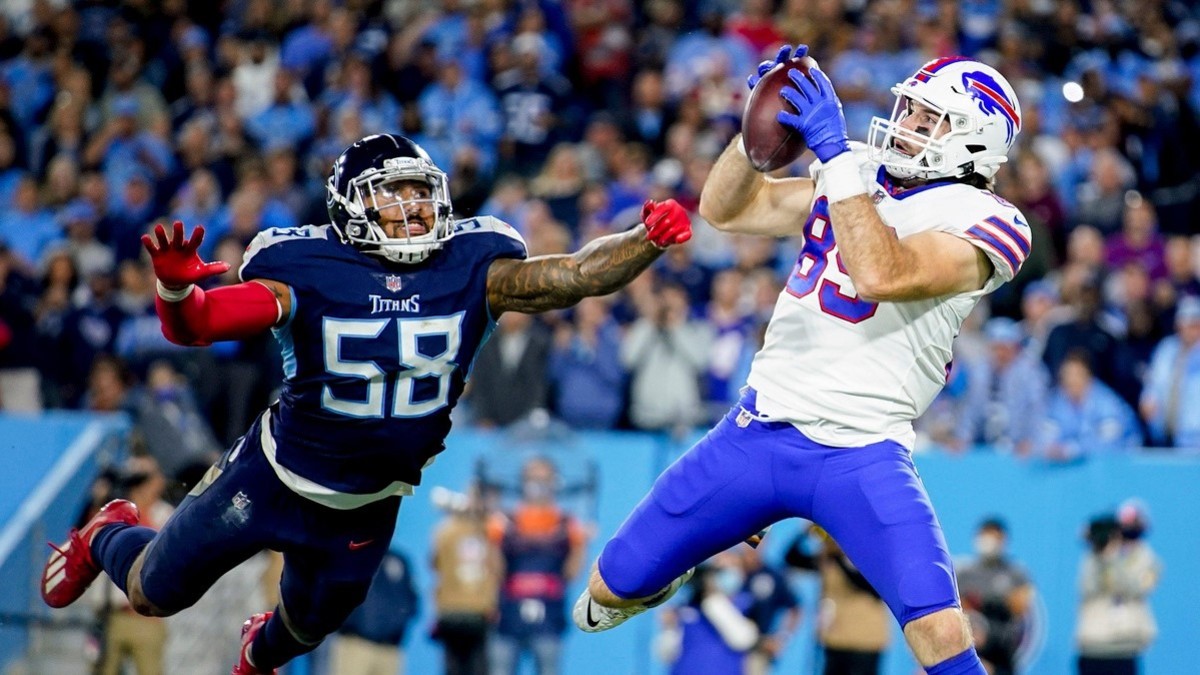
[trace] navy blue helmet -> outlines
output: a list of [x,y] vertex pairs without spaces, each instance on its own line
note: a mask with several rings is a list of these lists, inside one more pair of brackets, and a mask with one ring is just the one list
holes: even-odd
[[[452,235],[452,209],[447,176],[418,144],[403,136],[387,134],[378,134],[363,138],[347,148],[334,163],[326,185],[328,212],[333,226],[345,240],[367,252],[400,263],[418,263],[441,247]],[[434,221],[428,231],[414,235],[407,232],[408,208],[428,202],[432,207]],[[399,205],[405,207],[406,233],[401,237],[388,237],[380,222],[380,211]],[[428,198],[401,198],[397,188],[400,182],[418,181],[428,185]]]

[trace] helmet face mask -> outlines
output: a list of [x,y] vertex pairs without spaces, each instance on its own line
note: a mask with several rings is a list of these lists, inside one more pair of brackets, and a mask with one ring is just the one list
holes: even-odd
[[[868,142],[870,156],[885,166],[889,174],[902,179],[913,178],[930,179],[963,177],[975,173],[990,179],[1007,159],[1007,153],[1020,127],[1020,110],[1015,94],[1002,75],[987,65],[970,59],[956,57],[931,61],[910,78],[892,88],[897,100],[890,119],[874,118],[869,129]],[[906,119],[916,113],[937,115],[936,123],[928,127],[929,135],[913,129]],[[896,141],[913,150],[911,154],[902,150]]]
[[[327,204],[332,222],[344,239],[369,254],[378,255],[392,262],[411,264],[421,262],[451,238],[453,221],[447,174],[438,169],[419,146],[405,138],[387,135],[369,136],[354,144],[339,157],[327,182]],[[390,237],[384,227],[380,216],[387,211],[393,221],[398,214],[403,223],[402,236]],[[409,219],[416,214],[422,214],[420,220],[425,231],[414,234]]]

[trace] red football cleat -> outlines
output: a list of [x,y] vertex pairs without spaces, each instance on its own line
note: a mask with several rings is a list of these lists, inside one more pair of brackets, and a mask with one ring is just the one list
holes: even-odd
[[274,675],[277,670],[265,671],[259,670],[251,664],[248,656],[251,645],[258,633],[266,624],[274,612],[266,612],[253,615],[242,624],[242,644],[239,657],[239,662],[234,666],[231,675]]
[[99,530],[108,525],[120,523],[135,525],[140,521],[137,507],[131,502],[119,499],[111,501],[99,510],[81,530],[75,528],[69,533],[67,541],[60,546],[50,545],[54,550],[51,554],[43,571],[41,586],[42,597],[46,604],[54,608],[62,608],[77,600],[97,577],[101,571],[92,558],[90,547],[91,541]]

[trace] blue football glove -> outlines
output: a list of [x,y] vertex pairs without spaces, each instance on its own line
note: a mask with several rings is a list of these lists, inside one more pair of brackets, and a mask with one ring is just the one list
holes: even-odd
[[792,51],[792,46],[784,44],[780,49],[774,60],[764,60],[758,65],[755,73],[747,77],[747,86],[752,90],[761,78],[770,70],[777,65],[786,61],[792,58],[798,59],[804,57],[807,53],[808,49],[808,45],[797,45],[793,54]]
[[779,94],[796,112],[792,113],[785,110],[778,113],[777,118],[780,123],[800,133],[821,162],[826,162],[849,149],[847,127],[840,102],[829,79],[819,68],[813,67],[809,69],[811,80],[798,70],[792,70],[788,74],[792,84],[781,89]]

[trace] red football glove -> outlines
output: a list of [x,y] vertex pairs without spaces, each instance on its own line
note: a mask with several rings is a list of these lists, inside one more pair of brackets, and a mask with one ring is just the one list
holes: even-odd
[[205,263],[196,252],[204,237],[204,228],[200,225],[195,226],[191,239],[184,239],[183,223],[175,220],[169,240],[162,224],[155,224],[154,237],[157,241],[157,247],[149,234],[142,235],[141,240],[151,258],[155,274],[162,285],[170,289],[179,290],[206,278],[222,274],[231,268],[227,262],[213,262]]
[[672,198],[662,202],[648,200],[644,203],[641,215],[644,224],[647,230],[647,239],[661,248],[676,244],[681,244],[689,240],[692,235],[690,219],[685,209]]

